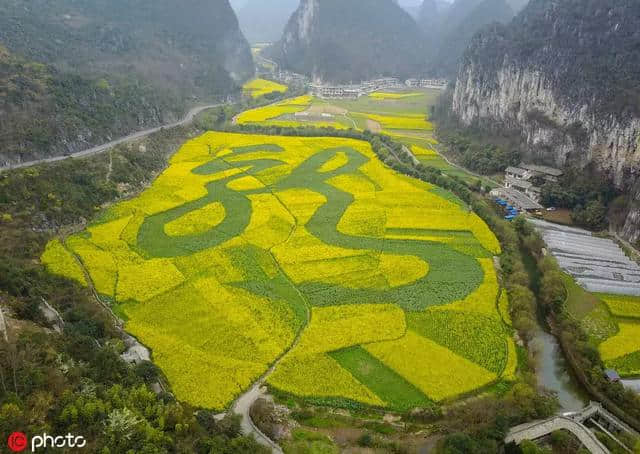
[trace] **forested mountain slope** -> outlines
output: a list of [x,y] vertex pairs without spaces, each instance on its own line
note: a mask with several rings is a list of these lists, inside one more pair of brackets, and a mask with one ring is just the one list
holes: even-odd
[[7,48],[0,54],[0,122],[2,129],[0,140],[0,165],[80,150],[127,133],[173,120],[182,114],[187,105],[207,99],[218,99],[238,89],[238,84],[253,74],[253,64],[248,44],[239,29],[237,19],[227,0],[189,0],[178,3],[167,0],[142,0],[32,1],[8,0],[0,3],[0,44]]
[[60,71],[52,66],[30,61],[11,54],[0,46],[0,166],[51,156],[60,155],[80,150],[130,132],[177,119],[186,106],[186,100],[154,88],[150,84],[120,76],[91,77]]
[[[530,157],[557,166],[592,167],[606,180],[637,198],[640,167],[640,31],[640,3],[634,0],[532,0],[509,26],[496,26],[477,35],[466,53],[453,96],[453,112],[464,124],[513,129],[520,132]],[[639,236],[640,213],[632,200],[628,218],[623,230],[627,238],[637,242]]]
[[284,67],[300,73],[305,73],[322,80],[343,82],[358,81],[378,76],[391,75],[402,77],[418,75],[424,70],[425,58],[421,33],[414,19],[393,0],[302,0],[300,6],[290,19],[281,40],[274,47],[271,53]]

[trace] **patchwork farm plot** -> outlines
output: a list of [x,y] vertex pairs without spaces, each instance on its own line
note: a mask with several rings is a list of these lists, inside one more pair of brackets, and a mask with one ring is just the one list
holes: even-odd
[[[304,126],[327,127],[338,129],[352,128],[362,131],[367,129],[377,133],[384,133],[405,144],[424,165],[434,167],[449,175],[471,182],[477,179],[463,170],[451,165],[438,154],[435,147],[438,143],[433,134],[433,126],[428,118],[427,109],[434,106],[440,92],[435,90],[392,92],[376,92],[355,100],[324,100],[308,96],[304,96],[265,107],[254,109],[240,115],[237,119],[237,124],[256,124],[286,127],[297,127]],[[486,180],[484,184],[493,185]]]
[[501,253],[496,238],[476,214],[442,196],[438,188],[393,172],[377,159],[368,143],[349,139],[284,137],[219,133],[207,133],[186,143],[172,158],[166,171],[140,196],[114,205],[84,232],[49,244],[42,258],[49,270],[95,288],[126,321],[126,329],[152,349],[155,362],[162,368],[178,398],[202,407],[224,409],[275,363],[275,371],[266,379],[273,388],[298,396],[331,402],[351,402],[402,410],[455,398],[503,380],[513,380],[517,363],[515,347],[504,319],[505,293],[501,298],[492,256]]
[[640,377],[640,296],[630,296],[640,294],[640,266],[628,257],[620,247],[610,239],[594,237],[590,232],[572,227],[561,226],[543,221],[535,220],[534,224],[542,234],[548,247],[558,262],[562,269],[566,271],[565,286],[568,292],[568,309],[575,318],[580,321],[587,332],[593,345],[597,347],[603,360],[607,366],[614,369],[623,377]]
[[608,308],[611,315],[608,319],[617,329],[611,332],[611,335],[601,342],[598,347],[602,358],[607,366],[616,370],[624,377],[640,377],[640,297],[608,294],[599,294],[600,298]]

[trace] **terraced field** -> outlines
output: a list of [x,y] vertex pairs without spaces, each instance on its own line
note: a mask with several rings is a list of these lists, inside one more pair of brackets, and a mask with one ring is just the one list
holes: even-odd
[[[349,139],[283,137],[209,132],[188,142],[173,156],[166,171],[141,195],[108,208],[85,232],[50,243],[42,259],[50,271],[94,287],[126,321],[126,329],[153,350],[153,358],[166,374],[178,398],[205,408],[224,409],[275,363],[276,367],[266,382],[282,392],[332,403],[352,402],[400,410],[452,399],[502,380],[513,380],[518,360],[505,318],[505,294],[501,295],[491,256],[501,253],[498,241],[481,219],[436,187],[395,173],[378,160],[368,143]],[[251,110],[238,118],[241,123],[271,121]],[[295,99],[275,107],[286,110],[303,106],[305,99]]]

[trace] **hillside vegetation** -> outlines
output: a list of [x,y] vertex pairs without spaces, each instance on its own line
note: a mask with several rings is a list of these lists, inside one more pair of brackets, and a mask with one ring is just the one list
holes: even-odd
[[249,47],[238,27],[238,22],[227,0],[189,0],[178,5],[168,1],[124,0],[55,1],[35,0],[27,3],[15,0],[0,3],[0,79],[0,123],[2,127],[0,138],[0,165],[81,150],[115,137],[177,119],[189,105],[219,98],[238,91],[243,82],[253,74],[253,65]]
[[113,76],[108,78],[82,76],[77,74],[60,72],[51,66],[33,62],[12,54],[0,47],[0,133],[0,165],[35,159],[46,156],[64,154],[107,141],[116,136],[124,135],[132,131],[174,120],[182,113],[186,101],[167,93],[160,93],[149,84],[133,77]]
[[392,0],[353,0],[346,2],[339,0],[303,0],[289,21],[282,38],[274,47],[271,52],[283,67],[329,81],[344,82],[365,80],[373,77],[389,75],[407,77],[421,73],[425,65],[422,35],[414,19]]
[[[464,64],[477,64],[493,78],[507,56],[507,61],[541,73],[547,77],[556,97],[572,104],[587,103],[594,109],[602,109],[615,114],[640,114],[640,83],[637,76],[640,72],[640,35],[637,31],[640,4],[633,0],[622,0],[614,2],[604,2],[597,0],[532,0],[523,11],[509,26],[497,26],[477,36],[467,52]],[[592,96],[596,103],[591,103]]]

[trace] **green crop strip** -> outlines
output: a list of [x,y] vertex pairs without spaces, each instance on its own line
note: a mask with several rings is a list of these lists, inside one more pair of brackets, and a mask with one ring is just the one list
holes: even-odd
[[406,411],[414,408],[430,406],[435,404],[418,389],[380,361],[360,346],[356,346],[330,353],[330,356],[362,383],[393,408],[402,411]]

